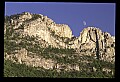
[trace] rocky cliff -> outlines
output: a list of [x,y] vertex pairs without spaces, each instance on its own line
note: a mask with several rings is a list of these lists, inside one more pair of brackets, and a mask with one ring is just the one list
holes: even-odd
[[89,55],[93,55],[97,58],[99,58],[103,60],[105,60],[111,62],[115,62],[115,58],[114,60],[115,54],[115,40],[113,35],[112,37],[109,33],[105,32],[102,32],[99,28],[93,27],[87,27],[89,28],[84,28],[82,32],[80,33],[80,37],[78,38],[80,42],[80,51],[85,50],[86,50],[89,52],[87,53],[92,52],[93,54],[90,53]]
[[[71,70],[75,70],[79,71],[84,69],[83,67],[82,69],[80,62],[87,62],[87,64],[86,65],[93,61],[92,59],[88,60],[84,59],[84,57],[88,56],[101,61],[109,62],[113,64],[114,64],[115,60],[115,37],[106,32],[102,32],[99,28],[95,27],[87,27],[82,30],[79,37],[72,36],[72,32],[69,26],[65,24],[57,24],[51,19],[46,16],[44,16],[40,14],[34,14],[27,12],[22,12],[24,13],[8,16],[5,17],[4,30],[4,37],[5,43],[4,41],[5,46],[4,47],[5,51],[4,52],[5,56],[4,56],[6,60],[10,60],[18,63],[23,64],[23,63],[29,66],[38,67],[42,67],[46,69],[57,69],[58,73],[63,68],[67,71]],[[63,58],[65,58],[64,62],[70,62],[74,61],[75,64],[69,63],[70,64],[60,63]],[[46,53],[49,58],[47,59],[43,57],[46,57]],[[94,66],[92,69],[97,70]],[[72,55],[64,55],[68,53]],[[56,53],[56,51],[58,52],[60,53]],[[73,51],[75,52],[70,52]],[[59,63],[58,61],[59,58]],[[105,69],[107,68],[102,68]]]
[[[72,32],[69,26],[64,24],[55,24],[55,22],[51,19],[46,16],[44,16],[40,14],[32,14],[27,12],[23,12],[23,13],[11,16],[6,18],[8,20],[6,25],[6,22],[5,25],[5,29],[7,24],[7,27],[10,27],[14,29],[15,30],[17,31],[15,32],[21,32],[21,34],[26,35],[33,36],[37,36],[39,37],[48,43],[48,44],[45,45],[52,45],[54,47],[66,47],[66,44],[62,41],[64,37],[65,38],[71,38],[72,36]],[[55,39],[58,38],[60,39]]]

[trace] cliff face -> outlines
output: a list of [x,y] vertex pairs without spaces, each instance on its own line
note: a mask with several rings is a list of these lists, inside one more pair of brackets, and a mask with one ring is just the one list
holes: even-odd
[[[75,50],[75,53],[73,55],[65,56],[62,52],[64,51],[60,51],[62,54],[58,54],[54,53],[55,57],[61,58],[62,57],[66,57],[69,59],[68,60],[73,58],[74,56],[76,58],[76,62],[83,61],[83,60],[79,58],[82,56],[89,56],[99,60],[101,60],[113,63],[115,62],[115,37],[106,32],[102,32],[99,28],[93,27],[88,27],[83,29],[79,37],[74,37],[72,34],[72,32],[69,26],[65,24],[57,24],[51,19],[46,16],[44,16],[40,14],[33,14],[28,12],[24,12],[24,13],[19,14],[6,17],[5,18],[4,31],[4,35],[7,36],[8,34],[12,34],[6,38],[13,38],[9,41],[17,45],[17,46],[15,46],[11,45],[17,49],[17,51],[16,49],[17,54],[10,54],[5,52],[5,59],[9,59],[13,61],[14,62],[24,63],[27,65],[29,65],[35,67],[42,67],[46,69],[53,69],[54,67],[57,69],[59,69],[63,67],[61,66],[66,66],[66,70],[70,70],[72,69],[77,70],[79,71],[80,69],[78,64],[73,66],[70,63],[69,65],[57,63],[58,62],[50,59],[47,60],[41,56],[36,56],[36,54],[39,55],[41,55],[45,53],[49,54],[51,54],[51,52],[47,53],[47,51],[45,51],[45,48],[47,48],[51,46],[52,48],[67,49],[71,49]],[[19,45],[23,45],[21,44],[25,44],[23,49],[22,47],[22,49],[18,47]],[[35,37],[36,38],[35,40],[31,40],[30,36],[31,37]],[[31,50],[33,55],[34,56],[29,55],[31,54]],[[50,55],[51,59],[53,55]],[[70,52],[69,50],[67,53]],[[17,36],[16,37],[16,38],[13,37]],[[36,46],[35,47],[35,48],[32,47]],[[40,48],[41,46],[42,48],[42,49]],[[87,59],[86,62],[88,62]],[[77,55],[77,59],[76,57]]]
[[92,55],[93,52],[95,52],[94,55],[98,58],[108,61],[113,62],[115,61],[114,56],[115,58],[115,40],[110,34],[106,32],[102,32],[99,28],[91,27],[87,27],[89,28],[84,28],[82,32],[80,34],[79,38],[78,38],[80,42],[80,51],[82,50],[86,50],[90,52],[92,52],[88,55]]
[[[46,16],[44,16],[40,14],[33,14],[26,12],[24,12],[24,13],[16,15],[11,16],[11,17],[12,18],[8,17],[9,19],[8,24],[9,24],[8,26],[13,28],[13,29],[17,31],[15,32],[23,32],[20,34],[32,36],[36,36],[41,37],[39,38],[45,40],[48,44],[45,45],[50,45],[54,47],[60,47],[60,46],[64,48],[65,46],[66,48],[66,45],[62,40],[63,37],[67,38],[71,38],[72,36],[72,32],[69,26],[64,24],[55,24],[55,22],[51,19]],[[6,29],[6,25],[5,23],[5,27]]]

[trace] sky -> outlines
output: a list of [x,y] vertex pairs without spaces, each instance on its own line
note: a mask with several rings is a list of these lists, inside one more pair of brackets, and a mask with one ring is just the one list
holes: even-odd
[[45,16],[47,16],[53,20],[54,20],[55,23],[60,24],[67,24],[70,28],[72,31],[74,36],[78,37],[79,36],[81,31],[85,28],[89,26],[93,26],[99,28],[104,32],[109,32],[113,37],[115,34],[115,22],[116,12],[115,14],[116,4],[114,3],[84,3],[76,2],[78,3],[68,2],[5,2],[5,15],[11,16],[10,15],[21,13],[24,12],[28,12],[32,13],[41,14]]

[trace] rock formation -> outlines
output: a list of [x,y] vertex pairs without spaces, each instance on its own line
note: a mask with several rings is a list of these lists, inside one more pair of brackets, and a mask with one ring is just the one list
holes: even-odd
[[[89,52],[93,51],[91,52],[95,52],[96,55],[95,55],[99,60],[99,58],[103,60],[110,61],[108,62],[113,62],[115,61],[114,56],[115,58],[115,40],[112,38],[110,34],[106,32],[102,32],[99,28],[93,27],[87,27],[89,28],[84,28],[80,35],[78,39],[79,39],[80,45],[80,51],[85,50],[89,51]],[[91,55],[91,54],[92,53],[88,54]]]
[[[23,12],[23,13],[6,17],[5,20],[6,21],[4,25],[4,34],[8,33],[7,29],[10,28],[10,30],[14,30],[13,36],[14,35],[19,34],[22,36],[20,37],[28,36],[33,37],[31,36],[37,37],[38,40],[42,47],[45,48],[50,46],[54,48],[64,49],[68,49],[67,48],[76,50],[77,56],[83,56],[88,55],[86,56],[91,56],[99,60],[101,60],[113,63],[115,62],[115,37],[106,32],[102,32],[99,28],[93,27],[88,27],[83,29],[79,37],[74,37],[72,34],[72,32],[69,26],[65,24],[57,24],[51,19],[46,16],[44,16],[40,14],[34,14],[27,12]],[[64,64],[57,63],[57,67],[55,61],[49,59],[47,60],[43,58],[36,56],[32,57],[26,52],[29,52],[25,49],[22,49],[17,51],[17,54],[10,54],[5,56],[5,59],[9,59],[15,62],[23,63],[23,61],[26,65],[30,65],[36,67],[43,67],[46,69],[52,69],[56,66],[57,69],[61,68],[61,66],[65,66]],[[67,70],[73,69],[78,70],[80,70],[78,65],[73,65],[75,66],[70,65],[66,65],[66,71]],[[23,41],[20,41],[20,40],[16,42],[18,44]],[[93,70],[96,71],[96,68],[93,67]],[[32,43],[35,44],[35,42]]]

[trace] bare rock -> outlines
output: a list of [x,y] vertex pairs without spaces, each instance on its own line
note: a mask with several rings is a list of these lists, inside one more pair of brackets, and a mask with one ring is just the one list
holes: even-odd
[[[115,38],[110,35],[109,33],[105,32],[103,32],[99,29],[95,27],[87,27],[89,28],[84,28],[82,32],[81,31],[79,38],[78,36],[78,40],[81,42],[80,46],[80,50],[91,50],[93,51],[89,53],[93,54],[91,53],[93,52],[96,52],[96,56],[97,56],[99,57],[96,57],[106,61],[114,63],[115,53]],[[106,54],[108,55],[105,55]]]
[[[9,20],[10,24],[9,23],[9,28],[13,27],[15,31],[15,33],[20,33],[22,37],[22,35],[34,36],[38,38],[39,43],[41,43],[40,47],[41,46],[44,47],[44,48],[49,46],[57,48],[71,48],[76,50],[79,54],[92,56],[92,55],[101,60],[102,60],[114,63],[115,61],[115,37],[106,32],[102,32],[99,28],[93,27],[88,27],[83,29],[81,33],[80,31],[80,36],[78,37],[74,37],[72,34],[72,32],[69,26],[65,24],[56,24],[53,20],[46,16],[39,14],[34,14],[27,12],[22,12],[24,13],[12,16],[11,20]],[[22,50],[18,51],[18,54],[14,55],[18,60],[19,63],[25,62],[27,65],[38,66],[42,66],[47,69],[52,69],[54,65],[54,64],[51,59],[51,61],[43,59],[44,60],[38,59],[34,59],[37,57],[32,57],[28,56],[27,51],[24,49],[20,49]],[[74,68],[77,70],[79,70],[78,66],[71,66],[69,67]],[[7,57],[12,59],[12,55]],[[59,65],[57,67],[59,68],[63,65]],[[22,41],[18,41],[15,43],[19,43]],[[5,22],[5,28],[7,25]],[[6,34],[6,28],[4,30]],[[95,70],[94,67],[93,69]],[[34,42],[33,44],[35,44]],[[29,62],[26,62],[27,61]],[[39,63],[40,62],[42,63]]]

